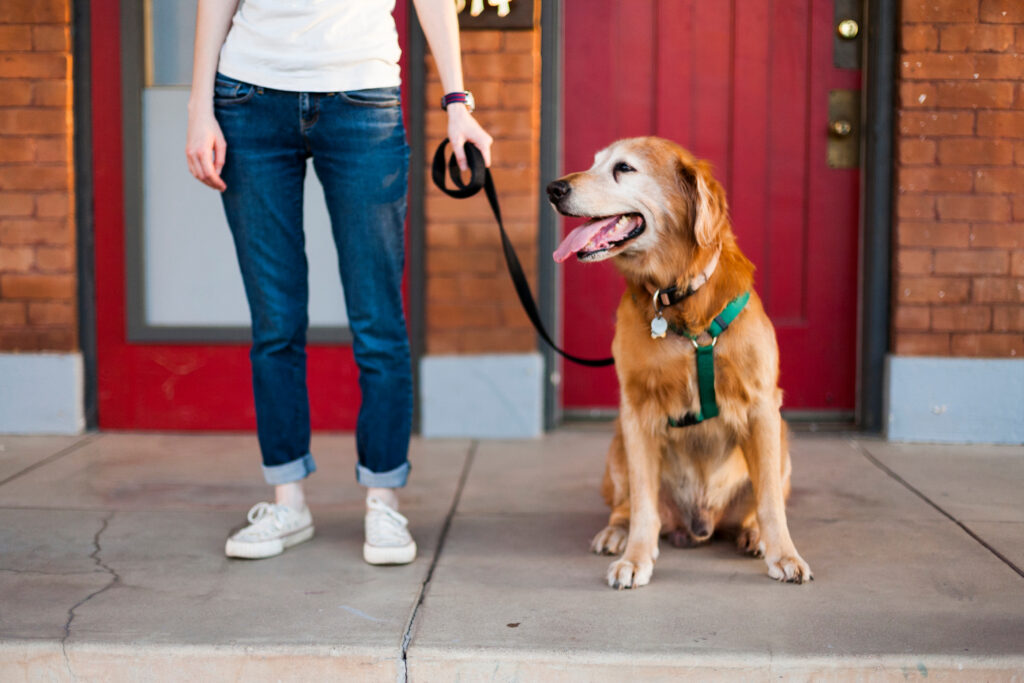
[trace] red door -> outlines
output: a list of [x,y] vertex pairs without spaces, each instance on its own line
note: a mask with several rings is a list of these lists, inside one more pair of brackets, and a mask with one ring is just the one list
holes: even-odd
[[[674,140],[711,162],[727,192],[740,247],[757,266],[756,287],[777,330],[781,356],[781,381],[787,409],[852,412],[855,400],[858,170],[828,168],[826,161],[829,90],[860,88],[860,71],[833,67],[833,2],[829,0],[747,0],[740,2],[689,0],[565,0],[565,171],[589,168],[595,152],[617,138],[653,134]],[[622,280],[610,264],[584,265],[571,261],[565,265],[563,295],[563,338],[569,350],[584,356],[608,356]],[[568,410],[618,406],[618,386],[612,369],[596,370],[564,364],[563,404]]]
[[[92,40],[92,87],[95,266],[99,421],[101,429],[231,430],[253,429],[255,422],[247,344],[143,343],[129,341],[126,332],[126,278],[124,189],[121,66],[120,0],[94,0],[90,5]],[[353,429],[359,402],[356,368],[350,345],[310,345],[308,352],[308,379],[313,429]],[[403,49],[406,42],[406,2],[397,2],[396,20]],[[235,259],[229,252],[223,258]]]

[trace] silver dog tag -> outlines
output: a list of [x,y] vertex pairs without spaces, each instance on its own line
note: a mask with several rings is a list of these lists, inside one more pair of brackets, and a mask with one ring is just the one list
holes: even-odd
[[668,327],[667,321],[659,314],[651,321],[651,339],[657,339],[664,338],[666,335]]

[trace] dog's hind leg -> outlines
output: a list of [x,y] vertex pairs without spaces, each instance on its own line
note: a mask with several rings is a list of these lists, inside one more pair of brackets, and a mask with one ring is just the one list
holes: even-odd
[[606,460],[606,465],[602,488],[602,493],[607,504],[612,508],[608,525],[595,535],[591,543],[591,551],[598,554],[617,555],[625,548],[628,536],[629,516],[629,489],[628,474],[620,424],[617,422],[615,435],[610,445]]
[[[610,555],[619,555],[627,545],[628,535],[629,502],[627,500],[624,505],[613,509],[608,525],[595,535],[591,543],[591,551],[597,554]],[[624,522],[615,520],[624,518]]]
[[721,527],[735,537],[737,548],[742,552],[760,556],[760,528],[758,524],[756,503],[751,484],[748,478],[730,502],[721,520]]
[[736,538],[737,548],[742,552],[760,557],[762,553],[760,545],[760,528],[757,521],[755,512],[752,508],[750,513],[742,523]]

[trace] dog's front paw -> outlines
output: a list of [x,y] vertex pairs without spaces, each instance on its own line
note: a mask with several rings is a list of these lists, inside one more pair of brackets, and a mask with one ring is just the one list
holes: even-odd
[[771,578],[781,581],[800,584],[814,579],[809,566],[795,550],[790,553],[775,557],[766,557],[766,563],[768,567],[768,573]]
[[628,537],[628,530],[621,525],[613,524],[607,526],[594,537],[591,544],[591,551],[597,554],[610,555],[616,555],[621,553],[625,548]]
[[645,559],[634,562],[623,558],[610,564],[607,574],[607,580],[610,587],[618,589],[629,589],[646,585],[650,582],[654,564],[652,559]]

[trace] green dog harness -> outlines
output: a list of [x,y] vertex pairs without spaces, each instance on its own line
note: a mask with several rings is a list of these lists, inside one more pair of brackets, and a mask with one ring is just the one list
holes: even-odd
[[696,424],[719,415],[714,383],[714,349],[718,338],[729,326],[744,308],[750,297],[749,291],[733,299],[720,314],[715,317],[706,331],[711,337],[711,344],[702,346],[697,343],[698,334],[693,334],[686,330],[669,325],[673,332],[689,338],[695,348],[700,406],[700,411],[696,414],[689,412],[679,418],[668,417],[669,427],[684,427]]

